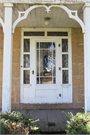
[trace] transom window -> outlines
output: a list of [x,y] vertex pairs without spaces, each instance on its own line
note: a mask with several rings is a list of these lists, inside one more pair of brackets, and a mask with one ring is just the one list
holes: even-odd
[[37,42],[36,45],[36,58],[37,56],[36,61],[37,59],[36,64],[37,70],[36,79],[36,83],[39,84],[56,84],[56,46],[55,42]]

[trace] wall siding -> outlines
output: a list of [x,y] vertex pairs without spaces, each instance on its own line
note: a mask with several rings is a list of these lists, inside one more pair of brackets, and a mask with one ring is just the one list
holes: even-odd
[[[80,108],[84,107],[84,60],[83,43],[83,37],[82,30],[78,28],[78,29],[75,28],[71,29],[71,33],[72,37],[71,36],[72,42],[71,40],[72,44],[72,82],[73,88],[72,86],[73,94],[73,103],[71,104],[53,104],[52,106],[49,104],[40,105],[34,104],[28,105],[30,104],[20,104],[20,54],[21,34],[21,30],[20,28],[16,28],[13,37],[13,47],[12,64],[12,95],[11,99],[12,105],[12,109],[22,109],[20,108],[28,109],[58,109],[63,108],[61,109],[70,108]],[[1,27],[0,32],[0,66],[0,75],[1,73],[0,80],[0,107],[1,109],[2,97],[2,77],[3,59],[3,31]]]

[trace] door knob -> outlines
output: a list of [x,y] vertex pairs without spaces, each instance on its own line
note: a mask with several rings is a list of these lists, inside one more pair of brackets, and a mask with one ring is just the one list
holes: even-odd
[[61,67],[59,67],[59,70],[61,70]]

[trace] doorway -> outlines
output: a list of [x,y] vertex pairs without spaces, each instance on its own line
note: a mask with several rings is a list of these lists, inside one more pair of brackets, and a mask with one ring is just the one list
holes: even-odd
[[[71,53],[70,48],[71,50],[70,44],[70,40],[68,36],[59,36],[61,37],[55,36],[55,38],[52,34],[49,38],[48,33],[46,37],[40,35],[40,37],[35,35],[31,36],[31,35],[26,36],[24,35],[22,39],[21,52],[21,91],[20,89],[21,95],[21,103],[66,103],[71,103],[72,101],[72,84],[70,78],[71,80]],[[36,34],[36,30],[35,33],[33,32],[35,34]]]

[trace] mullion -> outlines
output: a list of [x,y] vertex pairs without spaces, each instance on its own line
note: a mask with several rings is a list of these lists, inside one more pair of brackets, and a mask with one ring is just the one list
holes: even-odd
[[52,85],[53,83],[53,41],[52,43]]
[[39,85],[40,83],[40,41],[39,43]]

